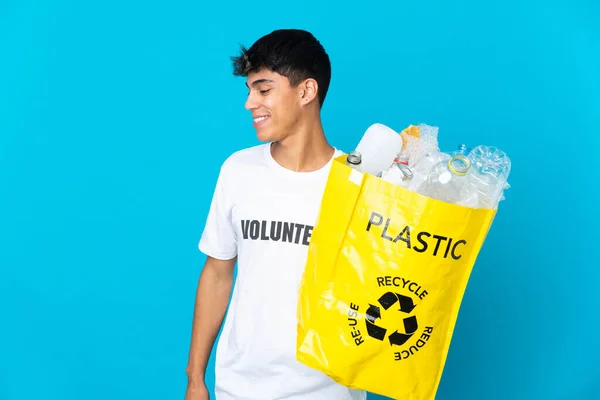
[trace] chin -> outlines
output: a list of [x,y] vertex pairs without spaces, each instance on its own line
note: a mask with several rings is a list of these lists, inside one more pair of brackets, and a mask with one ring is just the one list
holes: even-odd
[[267,131],[258,131],[257,134],[257,139],[260,141],[265,143],[277,141],[278,140],[277,135],[270,131],[266,130]]

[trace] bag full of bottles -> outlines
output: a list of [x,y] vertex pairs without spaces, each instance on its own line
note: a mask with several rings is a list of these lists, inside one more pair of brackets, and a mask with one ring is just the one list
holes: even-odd
[[423,124],[409,127],[398,132],[382,124],[374,124],[368,128],[354,150],[335,159],[328,178],[318,219],[313,230],[299,296],[296,355],[299,361],[326,374],[342,385],[398,399],[433,400],[440,382],[462,299],[473,267],[507,189],[511,163],[507,153],[492,145],[478,144],[471,147],[461,144],[451,151],[441,151],[438,142],[439,128]]

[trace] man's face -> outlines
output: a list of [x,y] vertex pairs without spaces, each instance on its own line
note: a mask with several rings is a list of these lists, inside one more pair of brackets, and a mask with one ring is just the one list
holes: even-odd
[[258,139],[263,142],[280,141],[292,134],[295,126],[298,122],[302,113],[302,95],[300,86],[295,88],[290,85],[288,78],[271,71],[264,69],[248,75],[246,84],[249,89],[248,96],[245,106],[252,113],[253,125],[257,132]]

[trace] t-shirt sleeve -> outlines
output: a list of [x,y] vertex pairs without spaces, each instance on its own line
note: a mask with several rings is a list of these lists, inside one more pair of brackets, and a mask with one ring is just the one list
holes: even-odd
[[226,178],[222,169],[221,169],[215,188],[206,222],[198,246],[199,250],[203,253],[216,259],[225,260],[233,258],[237,255],[237,242],[231,216],[231,193],[227,191]]

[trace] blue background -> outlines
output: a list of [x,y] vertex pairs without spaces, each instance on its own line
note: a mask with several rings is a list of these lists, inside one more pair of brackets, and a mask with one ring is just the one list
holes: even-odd
[[312,30],[333,58],[333,81],[323,112],[325,129],[332,144],[349,152],[370,123],[381,122],[398,129],[422,122],[439,126],[441,147],[452,150],[458,143],[499,145],[513,161],[512,184],[479,257],[466,292],[438,396],[438,400],[597,399],[600,395],[600,318],[598,248],[597,148],[600,131],[600,4],[595,1],[440,1],[329,3],[320,5],[315,1],[264,3],[183,1],[70,1],[0,0],[0,400],[58,399],[183,399],[195,288],[204,258],[196,249],[220,164],[231,152],[257,143],[245,102],[244,79],[232,77],[229,57],[273,29],[290,26]]

